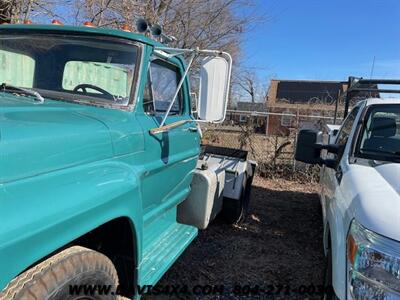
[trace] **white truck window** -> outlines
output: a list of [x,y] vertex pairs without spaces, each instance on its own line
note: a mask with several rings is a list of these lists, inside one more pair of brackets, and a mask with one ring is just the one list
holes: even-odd
[[400,154],[400,105],[391,105],[385,106],[381,105],[377,105],[370,110],[367,115],[367,119],[363,128],[358,145],[358,152],[359,156],[366,158],[389,161],[399,160]]
[[345,145],[346,144],[352,128],[356,117],[359,110],[359,106],[355,107],[347,117],[344,122],[341,128],[336,141],[336,144],[343,145]]

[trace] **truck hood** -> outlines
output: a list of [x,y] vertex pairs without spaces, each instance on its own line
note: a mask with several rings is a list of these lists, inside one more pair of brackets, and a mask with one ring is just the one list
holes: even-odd
[[31,98],[17,96],[6,94],[0,96],[0,184],[44,173],[113,156],[113,150],[109,130],[106,125],[96,118],[84,113],[85,106],[56,101],[47,101],[43,104],[35,104]]
[[384,163],[374,168],[377,173],[385,180],[388,186],[392,189],[397,192],[398,196],[397,200],[399,200],[400,202],[400,164],[398,163]]
[[367,228],[380,234],[400,242],[400,163],[384,163],[376,164],[371,161],[370,166],[354,164],[350,166],[350,171],[347,176],[343,177],[343,184],[348,186],[343,189],[352,190],[354,194],[351,197],[350,210],[356,219]]

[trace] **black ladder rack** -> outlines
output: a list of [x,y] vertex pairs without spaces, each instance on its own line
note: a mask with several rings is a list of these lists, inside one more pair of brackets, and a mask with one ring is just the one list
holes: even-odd
[[[397,89],[382,89],[378,88],[377,84],[384,85],[400,85],[400,79],[367,79],[350,76],[348,79],[348,87],[345,94],[344,93],[345,99],[344,119],[348,114],[349,107],[350,103],[350,100],[360,92],[369,92],[373,93],[379,97],[379,93],[400,93],[400,87]],[[339,101],[336,101],[335,114],[335,124],[336,122],[337,110]]]

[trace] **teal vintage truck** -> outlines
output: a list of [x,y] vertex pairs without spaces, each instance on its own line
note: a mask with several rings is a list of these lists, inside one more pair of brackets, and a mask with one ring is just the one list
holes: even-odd
[[[201,129],[198,122],[223,122],[226,110],[232,61],[228,53],[217,51],[190,49],[173,49],[144,35],[122,30],[102,29],[89,26],[76,27],[57,25],[0,25],[0,299],[87,299],[85,295],[71,295],[71,285],[109,285],[115,287],[121,296],[138,297],[138,287],[155,284],[196,236],[198,229],[204,229],[217,214],[232,222],[240,221],[245,213],[255,164],[247,160],[246,152],[234,149],[216,148],[201,148]],[[198,61],[196,68],[200,82],[197,104],[192,104],[188,72],[194,61]],[[114,299],[117,293],[98,295],[94,292],[89,299]]]

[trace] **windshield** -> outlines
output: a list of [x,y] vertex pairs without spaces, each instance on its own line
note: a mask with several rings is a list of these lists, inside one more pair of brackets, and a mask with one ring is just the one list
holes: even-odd
[[4,34],[0,35],[0,84],[4,84],[31,89],[39,92],[41,96],[57,100],[88,102],[98,102],[114,104],[128,104],[135,76],[138,53],[138,47],[122,39],[81,35],[81,36],[62,34],[16,33],[10,35]]
[[400,105],[375,105],[369,109],[359,140],[356,152],[358,157],[387,161],[400,161]]

